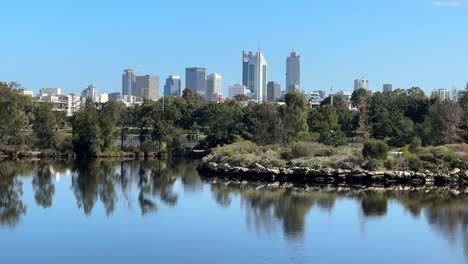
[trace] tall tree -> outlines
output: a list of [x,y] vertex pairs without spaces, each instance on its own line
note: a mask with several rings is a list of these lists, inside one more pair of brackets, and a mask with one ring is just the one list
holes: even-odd
[[426,119],[422,125],[423,129],[423,143],[431,145],[441,145],[461,142],[461,133],[460,126],[462,125],[461,112],[458,104],[450,101],[443,101],[437,100],[437,102],[430,107],[428,115]]
[[33,124],[33,130],[36,140],[36,144],[39,148],[46,149],[55,147],[56,131],[57,124],[56,121],[56,117],[54,113],[50,104],[42,103],[37,106],[35,113],[35,118]]
[[101,132],[98,115],[96,108],[93,102],[87,99],[85,105],[81,110],[77,112],[73,121],[73,141],[75,152],[78,156],[93,157],[97,155],[101,150],[102,143],[101,138]]
[[101,130],[102,146],[102,150],[106,151],[111,149],[114,145],[114,143],[117,139],[119,135],[119,131],[117,126],[119,121],[122,117],[123,113],[123,105],[117,102],[109,101],[104,105],[102,110],[99,115],[99,121]]

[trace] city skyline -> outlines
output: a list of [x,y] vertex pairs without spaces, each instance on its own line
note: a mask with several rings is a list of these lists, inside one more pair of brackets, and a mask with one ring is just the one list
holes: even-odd
[[[179,5],[146,1],[136,1],[133,5],[121,7],[115,2],[101,1],[93,4],[93,9],[86,8],[92,2],[84,0],[71,6],[60,1],[10,1],[2,4],[5,15],[0,18],[0,32],[12,39],[1,44],[2,50],[8,50],[2,58],[9,63],[0,66],[4,81],[17,81],[36,93],[41,87],[61,87],[65,93],[79,93],[84,85],[95,82],[102,93],[120,91],[121,82],[115,75],[126,68],[133,68],[142,75],[152,74],[163,78],[174,73],[185,79],[184,70],[187,66],[198,65],[223,75],[223,94],[228,95],[227,87],[236,83],[242,83],[240,66],[238,62],[239,51],[261,49],[268,59],[268,81],[277,81],[285,90],[284,59],[292,48],[301,54],[301,88],[307,91],[326,89],[332,84],[338,90],[345,89],[352,90],[352,80],[363,75],[370,80],[373,89],[380,89],[384,83],[392,83],[394,89],[421,86],[428,95],[434,89],[455,87],[462,89],[467,78],[468,61],[465,56],[468,39],[466,32],[468,7],[444,5],[425,0],[406,1],[400,0],[384,3],[367,0],[343,1],[334,0],[323,2],[294,0],[287,3],[271,3],[269,8],[278,15],[273,21],[264,15],[254,17],[247,22],[232,19],[248,6],[250,11],[258,11],[262,9],[261,3],[250,3],[242,1],[221,6],[210,4],[214,1],[201,0],[198,6],[194,3]],[[136,41],[142,33],[151,33],[145,41]],[[219,22],[214,25],[208,13],[214,15]],[[186,27],[194,20],[196,26],[189,31]],[[216,43],[212,42],[212,32],[217,32]],[[120,19],[123,14],[128,14],[127,20]],[[120,39],[123,33],[128,37]]]

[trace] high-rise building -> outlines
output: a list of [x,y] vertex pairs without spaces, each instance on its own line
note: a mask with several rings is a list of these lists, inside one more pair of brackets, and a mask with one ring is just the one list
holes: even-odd
[[281,87],[279,83],[275,81],[269,81],[267,85],[267,100],[270,101],[275,101],[279,98],[281,97]]
[[442,101],[449,100],[451,99],[451,94],[450,90],[446,89],[439,89],[432,91],[431,97],[438,98]]
[[246,94],[250,93],[250,89],[249,89],[245,86],[241,84],[235,84],[231,86],[230,85],[228,89],[229,93],[229,98],[231,98],[231,99],[238,95],[248,95]]
[[136,96],[138,96],[144,99],[153,100],[157,100],[159,97],[159,77],[155,76],[146,75],[144,76],[137,76],[136,79]]
[[298,90],[300,89],[300,56],[295,53],[297,52],[293,51],[289,54],[289,55],[286,60],[286,91],[288,92],[293,89]]
[[221,96],[222,82],[222,78],[220,74],[218,73],[212,73],[206,77],[206,94],[205,96],[207,100],[212,101],[217,101],[217,100],[220,94]]
[[369,90],[369,81],[367,79],[361,78],[363,79],[355,79],[354,82],[354,90],[357,90],[363,88],[361,89]]
[[260,102],[263,102],[267,101],[267,63],[265,58],[263,54],[259,50],[255,55],[249,62],[248,69],[248,87],[254,95],[254,99]]
[[124,70],[124,72],[122,76],[122,95],[137,95],[136,86],[136,74],[134,70],[129,68],[129,69]]
[[393,91],[393,87],[392,84],[384,84],[383,87],[383,92],[391,92]]
[[92,84],[90,85],[82,91],[81,95],[83,103],[84,101],[85,103],[87,98],[91,98],[92,102],[96,102],[96,85],[94,84]]
[[249,71],[249,63],[254,57],[254,53],[250,51],[250,52],[243,51],[242,58],[242,85],[248,87]]
[[205,68],[193,67],[189,67],[191,68],[186,68],[185,77],[185,87],[186,89],[190,89],[197,92],[199,94],[203,96],[205,96],[206,92],[206,70]]
[[175,75],[171,75],[166,78],[166,83],[164,87],[164,95],[167,96],[172,96],[181,97],[181,80],[180,76]]

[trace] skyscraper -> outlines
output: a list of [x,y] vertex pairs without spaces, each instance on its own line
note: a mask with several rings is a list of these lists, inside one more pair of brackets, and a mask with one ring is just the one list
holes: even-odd
[[198,93],[203,96],[205,96],[206,92],[206,70],[205,68],[193,67],[189,67],[191,68],[186,68],[185,85],[185,89],[190,89],[197,92]]
[[136,79],[136,96],[139,96],[145,99],[152,100],[157,100],[159,97],[159,77],[155,76],[146,75],[144,76],[137,76]]
[[281,97],[281,88],[279,83],[275,81],[269,81],[267,85],[267,97],[268,101],[274,101]]
[[229,86],[228,90],[229,94],[229,98],[233,98],[238,95],[246,95],[251,91],[247,87],[241,84],[235,84],[231,86]]
[[299,90],[300,88],[300,56],[295,53],[297,52],[293,51],[289,54],[289,55],[286,60],[286,91],[288,92],[293,89]]
[[167,78],[166,79],[166,83],[164,87],[164,95],[167,96],[172,96],[181,97],[181,80],[180,76],[175,75],[171,75]]
[[210,101],[217,101],[218,98],[221,93],[221,89],[222,89],[221,85],[222,79],[221,75],[218,73],[214,73],[209,75],[206,77],[206,99]]
[[392,84],[384,84],[383,87],[383,92],[392,92],[393,90]]
[[254,56],[253,52],[249,52],[243,51],[242,62],[242,85],[248,87],[249,71],[249,63],[254,57]]
[[354,90],[357,90],[363,88],[361,89],[369,90],[369,81],[367,79],[361,78],[363,79],[355,79],[354,82]]
[[259,50],[255,55],[249,62],[248,69],[248,87],[254,95],[254,99],[260,102],[267,101],[267,63],[265,58],[263,54]]
[[96,85],[94,84],[92,84],[90,85],[82,91],[81,95],[83,102],[87,102],[86,101],[87,98],[91,98],[92,102],[96,102]]
[[129,68],[129,69],[124,70],[124,72],[122,76],[122,95],[137,95],[136,92],[136,75],[134,70]]

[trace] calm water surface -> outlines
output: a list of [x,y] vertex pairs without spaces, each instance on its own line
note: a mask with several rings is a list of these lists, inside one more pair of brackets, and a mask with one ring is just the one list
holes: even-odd
[[165,162],[151,161],[72,163],[21,163],[0,161],[0,263],[258,263],[468,263],[468,197],[436,193],[401,193],[379,192],[355,193],[299,192],[258,190],[254,187],[227,186],[223,184],[211,185],[201,180],[195,170],[196,162],[190,161]]

